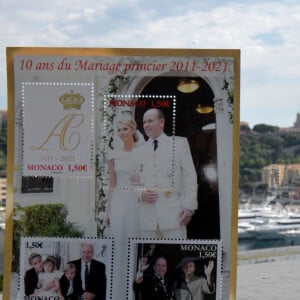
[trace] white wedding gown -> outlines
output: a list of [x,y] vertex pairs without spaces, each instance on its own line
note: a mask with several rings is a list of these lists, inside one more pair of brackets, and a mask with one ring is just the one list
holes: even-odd
[[128,237],[140,237],[139,216],[139,210],[138,193],[134,190],[134,186],[131,185],[130,178],[137,166],[135,166],[136,154],[135,150],[128,152],[121,150],[114,150],[111,154],[114,161],[114,167],[117,181],[116,186],[112,194],[110,202],[110,225],[107,231],[108,235],[114,237],[114,262],[113,285],[113,295],[112,299],[126,299],[126,285],[128,276],[127,271],[128,247]]

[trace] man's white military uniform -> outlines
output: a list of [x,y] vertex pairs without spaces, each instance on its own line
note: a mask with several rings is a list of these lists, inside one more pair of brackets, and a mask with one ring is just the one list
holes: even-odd
[[165,237],[186,238],[186,226],[179,225],[179,216],[183,208],[193,212],[197,207],[197,178],[188,142],[186,138],[173,136],[170,137],[163,133],[156,139],[158,141],[157,149],[154,151],[154,141],[150,138],[141,149],[139,162],[140,180],[142,189],[155,191],[158,195],[157,200],[153,203],[142,202],[140,223],[142,236],[156,237],[160,238]]

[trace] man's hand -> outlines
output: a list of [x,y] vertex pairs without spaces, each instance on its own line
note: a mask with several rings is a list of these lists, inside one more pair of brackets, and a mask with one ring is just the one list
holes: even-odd
[[138,266],[138,272],[143,273],[149,266],[148,262],[148,258],[146,257],[142,257],[144,258],[139,259]]
[[155,203],[158,197],[158,195],[155,191],[151,190],[146,190],[142,192],[141,196],[141,200],[144,202],[151,204]]
[[183,208],[181,212],[180,211],[179,219],[179,223],[181,226],[185,226],[189,223],[191,219],[193,214],[191,210]]
[[87,300],[93,300],[95,298],[95,294],[88,292],[84,292],[82,295],[82,299]]
[[144,271],[146,271],[149,266],[148,262],[148,258],[146,257],[142,257],[144,258],[139,259],[138,264],[138,270],[135,281],[137,283],[141,283],[143,280],[143,275]]

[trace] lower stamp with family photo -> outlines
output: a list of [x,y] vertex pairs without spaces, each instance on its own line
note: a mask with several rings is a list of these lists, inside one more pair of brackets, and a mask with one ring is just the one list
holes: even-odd
[[65,300],[88,299],[103,300],[110,299],[111,291],[111,284],[112,272],[111,267],[113,263],[112,243],[112,239],[105,239],[85,238],[81,239],[71,238],[53,238],[32,237],[28,238],[22,238],[21,243],[20,275],[19,282],[19,299],[38,300]]
[[196,300],[216,300],[221,299],[222,273],[222,247],[220,241],[202,240],[162,240],[140,239],[132,239],[130,243],[130,265],[128,277],[129,277],[128,293],[129,299],[144,300]]

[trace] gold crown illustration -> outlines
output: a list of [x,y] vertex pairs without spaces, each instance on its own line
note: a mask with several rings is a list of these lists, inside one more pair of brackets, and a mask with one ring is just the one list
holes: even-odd
[[59,98],[59,100],[62,104],[64,109],[66,110],[71,109],[81,109],[81,105],[85,100],[85,98],[81,95],[77,93],[75,95],[72,89],[70,92],[71,93],[66,93]]

